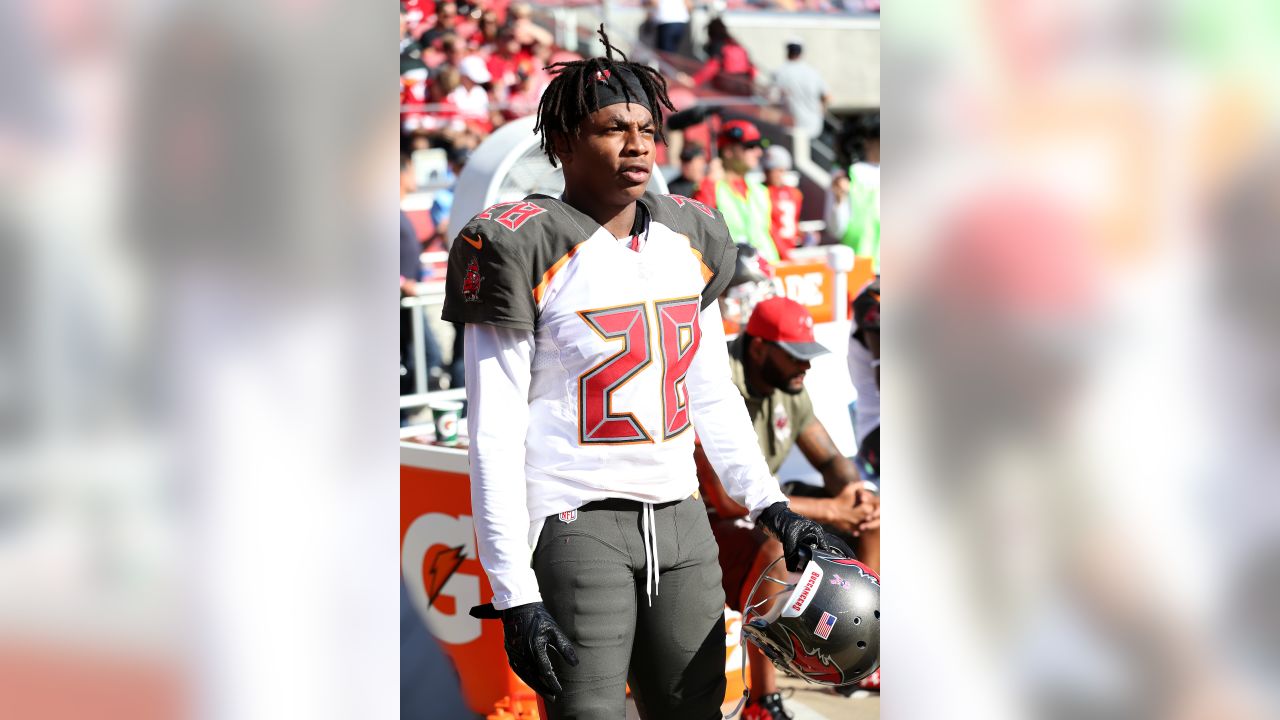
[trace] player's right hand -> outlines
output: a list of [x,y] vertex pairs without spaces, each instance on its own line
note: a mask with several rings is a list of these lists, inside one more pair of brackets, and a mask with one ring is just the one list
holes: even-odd
[[790,572],[797,572],[808,562],[811,548],[851,558],[851,553],[847,546],[842,543],[836,544],[837,539],[827,534],[819,523],[811,519],[801,516],[790,510],[786,502],[777,502],[761,512],[758,519],[764,529],[782,544],[786,566]]
[[555,700],[562,688],[551,662],[548,649],[553,647],[570,666],[578,666],[578,659],[572,643],[540,601],[510,608],[502,612],[505,639],[504,643],[510,666],[518,676],[536,692],[549,700]]

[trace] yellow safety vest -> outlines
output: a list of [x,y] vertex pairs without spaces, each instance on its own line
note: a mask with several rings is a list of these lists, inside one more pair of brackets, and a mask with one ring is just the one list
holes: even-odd
[[761,184],[747,179],[747,195],[744,199],[734,191],[728,181],[722,180],[716,183],[716,199],[717,207],[723,215],[731,237],[738,243],[747,243],[757,248],[766,260],[773,264],[779,263],[779,256],[771,234],[772,206],[767,188]]

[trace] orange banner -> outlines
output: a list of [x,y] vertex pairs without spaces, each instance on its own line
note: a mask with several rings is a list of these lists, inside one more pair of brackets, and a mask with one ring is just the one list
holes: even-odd
[[[457,668],[464,698],[470,708],[483,716],[491,713],[502,698],[533,698],[532,691],[510,670],[503,645],[502,622],[495,620],[481,621],[467,615],[470,607],[492,599],[492,590],[477,557],[471,511],[469,478],[466,474],[402,465],[400,478],[401,566],[407,588],[430,632],[436,637]],[[726,703],[741,696],[739,633],[741,615],[726,609]]]
[[778,264],[775,268],[777,280],[781,284],[780,293],[793,300],[807,307],[816,324],[834,321],[835,296],[835,271],[824,261]]
[[467,475],[402,465],[400,486],[402,570],[409,592],[429,629],[458,668],[464,698],[471,709],[483,716],[493,711],[495,703],[505,697],[530,692],[509,669],[503,643],[502,623],[495,620],[481,621],[467,615],[471,607],[492,598],[492,590],[477,558]]

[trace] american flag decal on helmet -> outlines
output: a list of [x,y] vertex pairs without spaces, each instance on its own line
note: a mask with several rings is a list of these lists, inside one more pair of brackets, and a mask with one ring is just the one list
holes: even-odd
[[815,629],[815,635],[823,639],[828,639],[831,632],[838,618],[827,612],[824,611]]

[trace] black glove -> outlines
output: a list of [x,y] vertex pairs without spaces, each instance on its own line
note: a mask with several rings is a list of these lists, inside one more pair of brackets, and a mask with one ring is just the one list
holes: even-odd
[[829,536],[818,522],[794,513],[785,502],[777,502],[761,512],[758,519],[763,528],[771,535],[782,543],[786,566],[790,572],[798,572],[806,565],[811,556],[810,548],[814,548],[836,555],[848,556],[846,544],[833,542],[836,538]]
[[540,601],[502,610],[505,639],[504,643],[510,666],[521,679],[540,695],[553,702],[562,689],[549,657],[548,648],[554,648],[570,666],[578,666],[578,659],[572,644]]

